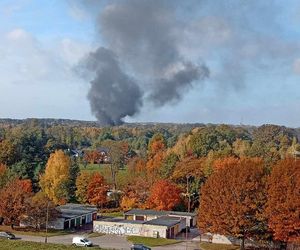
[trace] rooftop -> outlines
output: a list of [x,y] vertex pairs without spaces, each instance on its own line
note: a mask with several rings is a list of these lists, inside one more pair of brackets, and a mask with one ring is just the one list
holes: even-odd
[[196,216],[196,213],[181,212],[175,211],[164,211],[148,210],[136,209],[132,209],[124,213],[126,215],[148,215],[165,216],[169,215],[182,216]]
[[91,213],[97,212],[97,208],[94,206],[77,204],[67,203],[69,204],[62,205],[57,207],[57,210],[61,213],[60,217],[67,218],[71,218]]
[[146,222],[145,224],[156,225],[166,226],[168,227],[173,226],[179,223],[180,223],[181,220],[178,218],[166,216],[161,216],[163,217],[160,217],[156,219],[151,220]]

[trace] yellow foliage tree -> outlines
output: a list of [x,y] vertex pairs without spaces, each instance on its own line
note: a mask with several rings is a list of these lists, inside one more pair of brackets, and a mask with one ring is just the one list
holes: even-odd
[[68,185],[69,187],[70,172],[71,162],[70,158],[66,155],[64,153],[61,149],[51,154],[48,160],[45,171],[44,175],[41,176],[40,180],[40,184],[41,188],[46,195],[56,204],[63,204],[67,202],[69,198],[69,190]]
[[77,187],[76,194],[77,199],[80,203],[84,203],[82,204],[88,203],[88,197],[87,193],[88,191],[88,186],[90,182],[92,175],[91,173],[84,171],[80,173],[76,180],[76,189]]

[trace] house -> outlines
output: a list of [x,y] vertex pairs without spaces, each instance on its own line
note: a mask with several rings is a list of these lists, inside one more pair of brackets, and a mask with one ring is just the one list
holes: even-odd
[[116,218],[102,217],[98,219],[93,222],[93,231],[96,232],[110,234],[143,236],[148,237],[175,238],[180,232],[196,225],[196,213],[190,213],[171,211],[161,211],[149,210],[133,209],[124,213],[124,218]]
[[109,150],[108,148],[100,147],[102,148],[98,148],[95,150],[85,150],[84,153],[84,158],[87,162],[95,164],[107,164],[111,163],[111,159],[109,155]]

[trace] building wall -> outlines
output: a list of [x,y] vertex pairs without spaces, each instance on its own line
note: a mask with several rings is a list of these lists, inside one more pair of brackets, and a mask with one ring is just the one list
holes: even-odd
[[108,234],[125,235],[145,236],[146,237],[157,237],[166,238],[166,233],[167,227],[165,226],[150,225],[144,224],[137,224],[125,223],[119,222],[121,223],[102,221],[94,221],[93,224],[93,231],[95,232]]

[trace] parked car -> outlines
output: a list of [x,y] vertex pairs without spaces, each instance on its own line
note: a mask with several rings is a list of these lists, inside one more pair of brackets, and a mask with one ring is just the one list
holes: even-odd
[[80,246],[89,247],[93,245],[93,243],[89,240],[83,237],[73,237],[72,244],[76,246]]
[[9,232],[0,232],[0,237],[10,239],[15,239],[16,238],[15,235]]
[[131,248],[131,250],[150,250],[152,249],[142,244],[133,244]]

